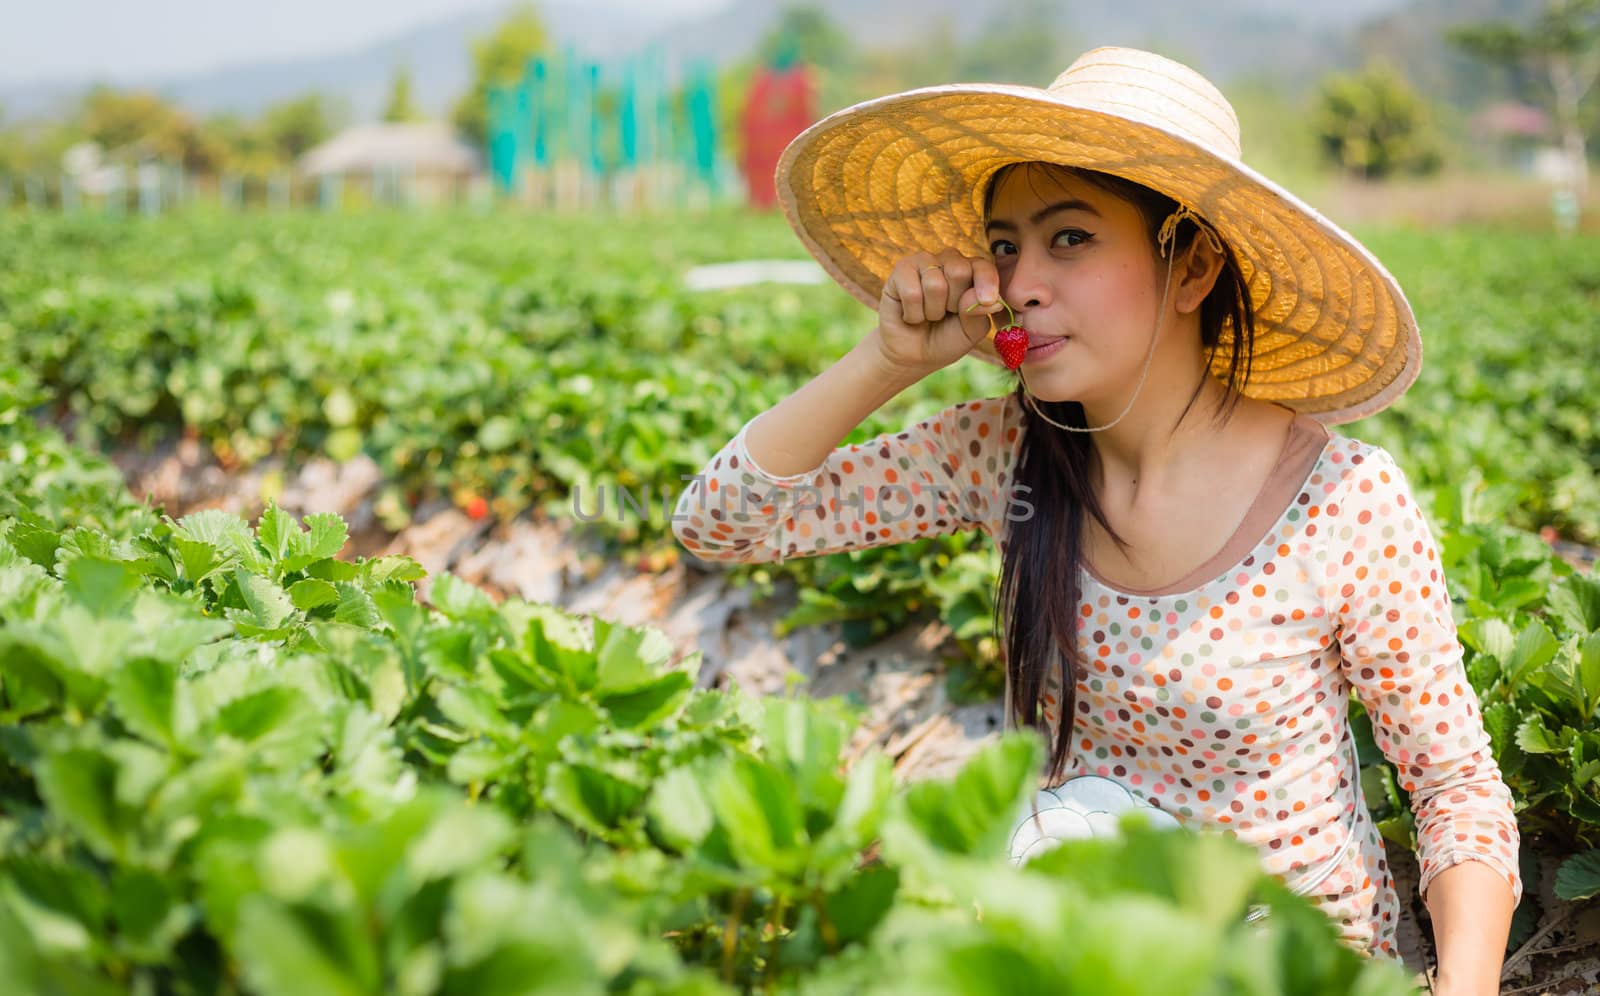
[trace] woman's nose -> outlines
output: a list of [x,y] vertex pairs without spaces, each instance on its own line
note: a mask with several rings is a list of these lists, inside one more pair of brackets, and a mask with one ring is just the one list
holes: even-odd
[[1026,308],[1038,308],[1048,303],[1050,291],[1043,275],[1043,267],[1038,264],[1038,256],[1021,251],[1001,288],[1002,297],[1015,310],[1020,311]]

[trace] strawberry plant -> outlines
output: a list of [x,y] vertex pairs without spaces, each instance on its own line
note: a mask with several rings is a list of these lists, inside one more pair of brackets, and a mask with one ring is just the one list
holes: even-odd
[[[416,566],[402,557],[343,562],[344,524],[332,516],[297,520],[270,506],[255,524],[215,511],[170,520],[112,493],[77,492],[68,514],[105,523],[92,528],[25,511],[73,459],[91,479],[106,468],[27,420],[0,421],[0,441],[54,453],[50,468],[8,480],[13,507],[0,515],[0,983],[8,992],[433,993],[806,991],[980,993],[1046,979],[1069,989],[1161,994],[1176,984],[1214,990],[1409,992],[1404,973],[1343,948],[1328,918],[1263,874],[1250,848],[1222,837],[1176,833],[1070,845],[1021,870],[1005,860],[1006,822],[1044,758],[1037,736],[1016,732],[984,748],[953,780],[897,787],[883,755],[841,760],[858,714],[847,704],[693,689],[693,658],[674,664],[663,635],[511,599],[501,604],[446,574],[434,579],[431,606],[415,598]],[[1244,921],[1253,901],[1275,911],[1264,927]]]

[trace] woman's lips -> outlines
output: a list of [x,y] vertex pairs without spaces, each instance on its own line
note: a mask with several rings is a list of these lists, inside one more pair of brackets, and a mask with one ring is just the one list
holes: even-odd
[[1057,343],[1065,341],[1068,337],[1064,336],[1052,336],[1030,333],[1029,336],[1029,351],[1047,348]]

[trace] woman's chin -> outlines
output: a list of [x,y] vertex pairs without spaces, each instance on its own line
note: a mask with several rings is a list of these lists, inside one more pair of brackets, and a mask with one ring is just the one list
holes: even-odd
[[1080,400],[1080,385],[1070,383],[1071,377],[1052,376],[1045,372],[1030,371],[1023,367],[1023,378],[1027,391],[1035,400],[1049,402],[1063,402]]

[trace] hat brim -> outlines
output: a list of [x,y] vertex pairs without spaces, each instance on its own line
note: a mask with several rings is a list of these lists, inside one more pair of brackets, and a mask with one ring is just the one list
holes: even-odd
[[[1421,343],[1414,315],[1398,284],[1371,252],[1320,213],[1241,162],[1218,155],[1148,118],[1147,108],[1130,109],[1146,121],[1069,103],[1042,89],[998,84],[956,84],[908,91],[848,107],[814,124],[786,147],[775,176],[782,211],[810,253],[853,296],[875,310],[892,265],[909,251],[954,249],[968,256],[987,255],[981,229],[983,189],[996,171],[1012,162],[1039,161],[1089,168],[1123,177],[1168,194],[1200,214],[1231,245],[1249,288],[1256,326],[1252,371],[1243,393],[1310,414],[1326,424],[1344,423],[1383,409],[1408,388],[1421,370]],[[991,342],[983,341],[971,354],[1000,365]],[[1226,372],[1226,349],[1221,349],[1214,372]]]

